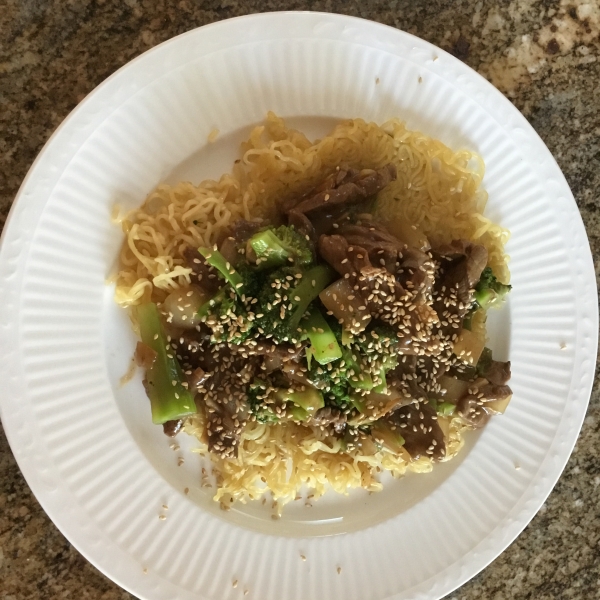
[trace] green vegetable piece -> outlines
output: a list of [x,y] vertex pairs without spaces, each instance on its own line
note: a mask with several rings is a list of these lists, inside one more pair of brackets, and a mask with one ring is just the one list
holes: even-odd
[[170,353],[167,339],[163,330],[158,309],[154,303],[147,303],[137,307],[137,318],[139,323],[142,342],[151,348],[156,352],[156,358],[152,366],[146,370],[147,392],[150,400],[153,424],[162,424],[171,420],[177,420],[197,412],[194,399],[190,393],[183,385],[183,373],[177,359]]
[[315,388],[308,387],[306,390],[290,392],[286,389],[282,388],[278,390],[275,394],[278,399],[283,402],[291,402],[297,406],[299,406],[310,414],[315,412],[319,409],[324,407],[324,401],[322,393]]
[[352,405],[359,413],[364,414],[366,410],[366,406],[364,400],[361,396],[355,395],[351,395],[350,397],[350,401]]
[[[319,265],[310,269],[304,273],[302,278],[294,290],[289,292],[288,297],[297,305],[290,319],[290,327],[293,331],[298,327],[299,323],[311,302],[317,298],[319,294],[334,278],[334,272],[330,267],[323,265]],[[300,301],[295,299],[300,297]]]
[[311,417],[308,411],[301,407],[294,404],[289,410],[289,414],[294,420],[303,422],[308,420]]
[[361,368],[357,361],[353,359],[352,351],[349,349],[344,347],[342,350],[342,357],[345,362],[346,366],[348,372],[352,371],[353,375],[348,378],[348,382],[351,387],[368,391],[373,390],[373,381],[371,375],[368,373],[361,373]]
[[449,402],[441,402],[437,404],[437,413],[443,416],[452,416],[456,409],[456,405]]
[[228,285],[220,290],[210,299],[202,305],[199,309],[197,314],[201,318],[207,317],[217,306],[221,304],[226,297],[228,290]]
[[402,449],[405,443],[405,439],[403,437],[398,431],[391,428],[390,424],[385,421],[376,421],[372,426],[371,433],[376,443],[377,443],[394,453],[399,453]]
[[326,364],[339,359],[342,355],[342,351],[332,330],[320,311],[313,307],[308,314],[305,315],[300,325],[311,344],[311,354],[314,359],[321,364]]
[[213,249],[200,247],[198,250],[200,254],[204,257],[207,263],[217,269],[222,276],[233,288],[238,296],[242,296],[244,292],[244,280],[236,270],[230,265],[222,254],[216,250]]
[[291,226],[279,226],[281,227],[267,229],[256,233],[247,241],[256,256],[256,264],[262,268],[271,268],[283,265],[290,261],[305,266],[313,262],[312,250],[308,241]]
[[490,267],[486,267],[483,271],[479,281],[475,288],[475,300],[480,307],[486,309],[496,304],[500,303],[511,289],[510,285],[503,284],[497,280]]
[[477,375],[481,375],[487,371],[491,365],[493,359],[492,355],[492,351],[489,347],[484,347],[483,351],[482,351],[476,366],[476,371]]

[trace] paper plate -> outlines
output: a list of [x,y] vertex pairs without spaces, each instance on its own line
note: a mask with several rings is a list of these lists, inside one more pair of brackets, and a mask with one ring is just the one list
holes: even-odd
[[[547,497],[570,455],[584,416],[593,379],[598,329],[595,279],[588,242],[573,197],[552,156],[521,114],[493,87],[465,65],[434,46],[395,29],[350,17],[311,13],[271,13],[219,22],[172,39],[129,63],[93,92],[64,122],[41,152],[22,186],[3,235],[0,262],[2,420],[18,463],[42,506],[74,546],[117,583],[142,599],[241,598],[267,600],[440,598],[484,568],[519,534]],[[105,280],[114,267],[123,234],[109,222],[112,205],[137,206],[158,182],[220,176],[237,157],[238,143],[271,110],[316,136],[341,118],[358,117],[379,122],[394,116],[455,148],[464,147],[480,152],[488,166],[484,182],[490,198],[486,214],[513,232],[509,245],[513,290],[508,305],[495,316],[496,352],[512,359],[514,398],[505,416],[493,419],[480,435],[473,434],[460,457],[425,476],[412,476],[390,484],[381,494],[353,493],[348,498],[330,494],[311,507],[291,506],[277,522],[259,505],[220,511],[200,484],[198,460],[188,451],[194,442],[179,435],[180,450],[172,450],[159,428],[152,427],[139,375],[125,387],[118,383],[128,366],[135,342],[124,313],[115,306]],[[215,127],[221,133],[211,145],[207,136]]]

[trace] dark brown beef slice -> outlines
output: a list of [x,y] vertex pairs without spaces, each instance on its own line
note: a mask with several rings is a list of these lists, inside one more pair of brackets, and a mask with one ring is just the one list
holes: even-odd
[[457,404],[457,409],[461,417],[474,428],[478,428],[482,427],[488,422],[491,415],[486,408],[486,403],[507,398],[512,395],[512,391],[510,387],[506,385],[497,385],[490,383],[477,386],[477,395],[472,394],[468,394],[459,400]]
[[176,420],[172,420],[168,421],[163,424],[163,430],[166,435],[170,437],[175,437],[181,429],[184,422],[180,419]]
[[288,225],[293,226],[301,235],[308,236],[308,240],[312,243],[313,247],[316,247],[318,237],[317,236],[314,226],[305,214],[292,210],[288,214]]
[[[487,261],[487,250],[483,246],[462,240],[455,240],[449,245],[439,248],[435,255],[439,263],[439,272],[434,285],[434,302],[433,307],[443,321],[447,321],[444,315],[445,312],[455,315],[459,320],[461,325],[464,317],[470,309],[472,301],[471,291],[479,279]],[[453,333],[452,324],[449,320],[449,325],[442,328],[447,333]],[[455,301],[451,299],[451,294],[455,294]]]
[[322,235],[319,240],[319,255],[327,262],[341,275],[347,274],[351,275],[360,273],[363,268],[372,267],[367,252],[364,248],[357,246],[350,246],[344,237],[340,235]]
[[505,385],[511,379],[511,365],[510,361],[504,362],[492,360],[487,368],[481,374],[481,376],[488,380],[492,384],[499,386]]
[[426,402],[419,402],[402,407],[392,413],[388,418],[389,422],[397,427],[399,432],[405,440],[404,447],[414,459],[422,456],[430,456],[435,460],[439,460],[445,457],[446,451],[443,433],[437,421],[436,411]]
[[316,411],[316,412],[311,418],[310,423],[320,427],[333,426],[334,431],[337,433],[341,433],[345,430],[347,418],[347,416],[340,408],[334,407],[324,407]]
[[329,181],[335,185],[307,196],[294,206],[288,207],[286,212],[292,209],[297,212],[306,213],[333,206],[342,205],[352,205],[363,201],[379,192],[397,177],[395,165],[389,164],[379,169],[375,170],[366,169],[356,174],[349,172],[342,178],[338,185],[339,175]]

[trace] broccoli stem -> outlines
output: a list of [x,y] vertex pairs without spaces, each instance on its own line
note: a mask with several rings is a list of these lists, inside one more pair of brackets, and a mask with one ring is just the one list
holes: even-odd
[[[330,267],[323,265],[318,265],[305,272],[300,282],[293,291],[288,292],[288,297],[297,303],[296,308],[289,321],[291,330],[294,331],[298,328],[300,321],[310,304],[319,294],[334,278],[334,272]],[[295,299],[300,297],[300,301]]]
[[476,301],[482,309],[486,309],[502,300],[511,289],[510,285],[504,284],[497,280],[490,267],[486,267],[483,271],[479,281],[476,286],[474,296]]
[[248,242],[257,257],[257,265],[268,268],[279,266],[285,264],[291,253],[284,246],[282,241],[270,230],[266,230],[261,232],[256,233]]
[[443,416],[451,416],[455,413],[456,406],[455,404],[448,402],[441,402],[437,404],[437,413]]
[[305,315],[300,325],[311,344],[311,350],[312,356],[321,364],[326,364],[341,358],[342,352],[334,334],[321,312],[315,308],[311,308],[309,313]]
[[157,307],[153,302],[137,306],[137,314],[142,342],[154,350],[156,357],[152,366],[146,370],[147,392],[150,400],[153,424],[162,424],[171,420],[176,420],[196,412],[195,402],[191,394],[183,385],[183,374],[177,359],[168,351],[169,345],[162,327]]
[[354,360],[351,350],[343,347],[342,354],[347,370],[352,371],[357,379],[355,381],[351,375],[348,379],[348,381],[351,387],[368,391],[373,390],[373,383],[371,375],[368,373],[361,373],[359,364]]
[[204,257],[207,263],[217,269],[224,279],[231,284],[237,295],[241,297],[243,293],[244,282],[242,278],[239,274],[229,263],[221,253],[213,249],[200,247],[198,250],[200,254]]
[[226,286],[220,290],[210,299],[201,306],[198,310],[197,314],[200,319],[208,316],[216,306],[218,306],[226,297],[227,292],[230,287]]

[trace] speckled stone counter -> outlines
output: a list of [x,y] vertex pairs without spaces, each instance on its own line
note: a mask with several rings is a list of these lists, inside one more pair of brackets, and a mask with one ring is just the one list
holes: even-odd
[[[495,3],[471,0],[370,0],[353,1],[219,0],[0,0],[0,224],[4,224],[12,201],[33,160],[53,131],[85,95],[122,65],[154,45],[190,29],[217,20],[263,10],[310,10],[339,12],[371,19],[411,32],[451,52],[489,79],[523,112],[553,153],[573,190],[588,233],[597,271],[600,257],[600,2],[596,0],[525,0]],[[537,516],[516,541],[487,569],[448,597],[454,600],[559,599],[600,600],[600,401],[597,382],[577,446],[560,481]],[[73,549],[43,512],[24,481],[2,431],[0,435],[0,600],[77,598],[110,600],[134,598],[103,576]]]

